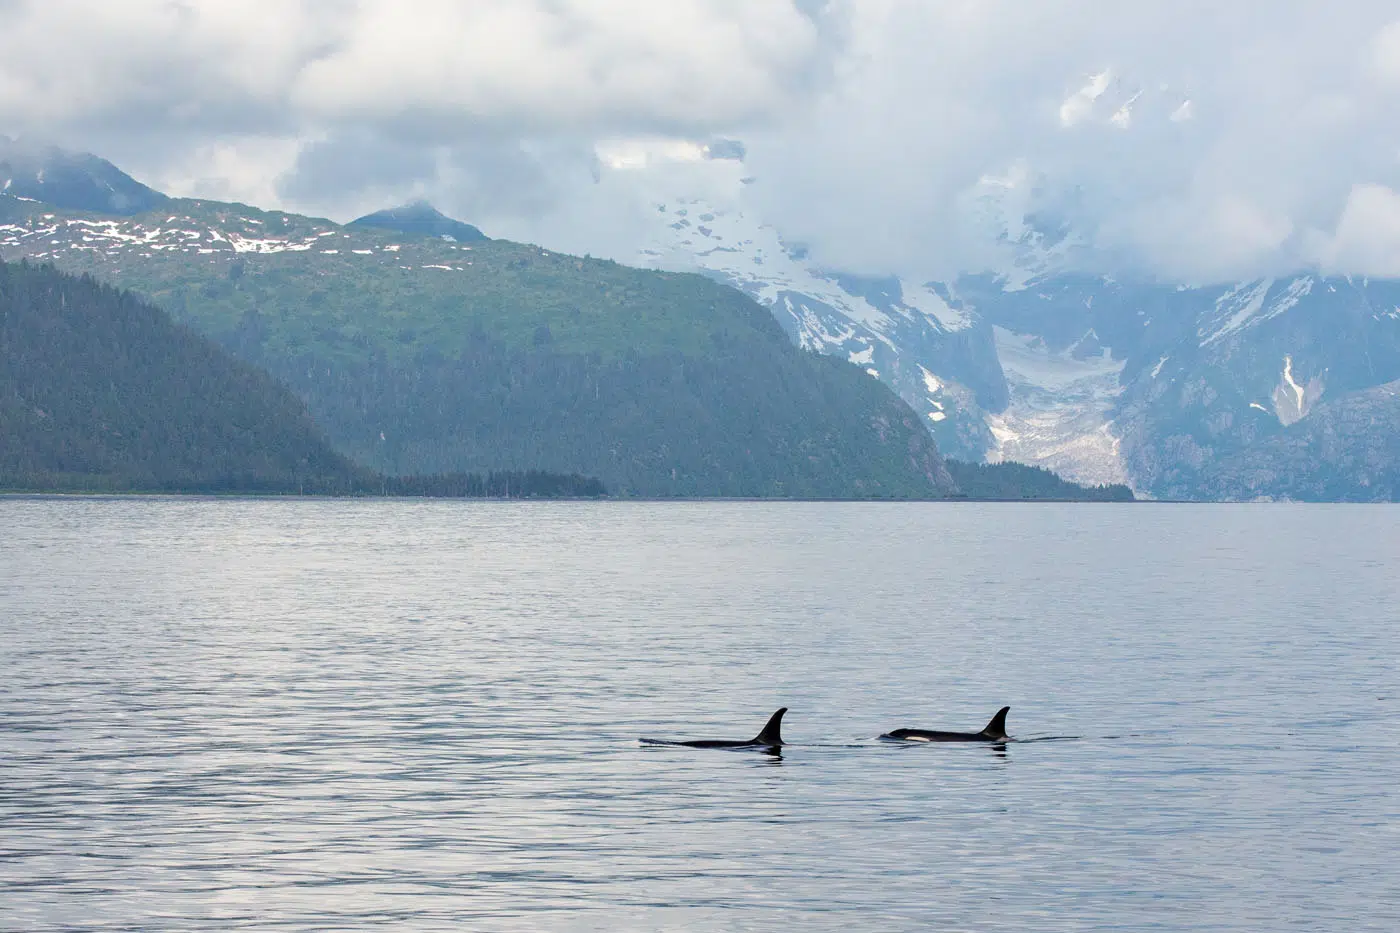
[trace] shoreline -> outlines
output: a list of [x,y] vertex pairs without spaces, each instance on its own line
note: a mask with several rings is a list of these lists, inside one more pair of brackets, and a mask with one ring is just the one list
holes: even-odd
[[708,503],[836,503],[889,505],[934,504],[1069,504],[1121,506],[1130,505],[1224,505],[1247,506],[1276,505],[1396,505],[1394,501],[1384,500],[1370,502],[1319,500],[1179,500],[1137,498],[1130,500],[1109,500],[1054,498],[1026,498],[1010,499],[955,497],[912,499],[883,498],[711,497],[456,497],[361,495],[338,496],[271,493],[163,492],[130,491],[126,492],[36,491],[2,490],[0,500],[204,500],[287,501],[386,501],[514,503],[666,503],[685,504]]

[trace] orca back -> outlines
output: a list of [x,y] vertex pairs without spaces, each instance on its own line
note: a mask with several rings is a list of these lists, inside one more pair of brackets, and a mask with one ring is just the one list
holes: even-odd
[[882,735],[881,738],[885,738],[917,742],[975,742],[990,741],[989,737],[981,733],[954,732],[905,728],[901,728]]
[[680,746],[698,748],[735,748],[758,747],[774,748],[785,744],[781,737],[781,721],[788,708],[784,707],[776,711],[769,719],[761,731],[751,740],[668,740],[643,738],[639,740],[644,744]]
[[938,742],[1002,742],[1008,738],[1005,723],[1010,706],[1000,709],[981,732],[959,732],[905,728],[893,730],[881,736],[883,738],[907,741]]

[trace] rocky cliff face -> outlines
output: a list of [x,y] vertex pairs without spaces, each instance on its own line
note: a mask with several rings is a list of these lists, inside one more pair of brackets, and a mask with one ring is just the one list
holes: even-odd
[[1206,287],[1121,280],[1066,271],[1083,259],[1071,233],[1019,225],[1007,268],[941,283],[857,276],[818,267],[757,215],[745,192],[750,183],[741,161],[732,154],[708,159],[702,197],[685,195],[655,204],[655,229],[631,260],[646,266],[703,271],[763,301],[799,345],[850,360],[889,385],[925,418],[945,453],[973,461],[1012,461],[1047,467],[1077,482],[1127,482],[1138,492],[1165,498],[1204,499],[1273,497],[1372,498],[1389,496],[1377,456],[1400,432],[1400,420],[1387,416],[1385,385],[1400,377],[1400,282],[1330,277],[1306,271],[1282,277]]
[[1385,472],[1375,453],[1394,446],[1400,434],[1391,385],[1400,375],[1400,284],[1303,275],[1283,280],[1261,280],[1195,296],[1195,327],[1171,343],[1138,355],[1141,361],[1160,351],[1158,359],[1126,380],[1117,416],[1126,467],[1140,486],[1163,498],[1245,498],[1268,497],[1359,499],[1387,498]]

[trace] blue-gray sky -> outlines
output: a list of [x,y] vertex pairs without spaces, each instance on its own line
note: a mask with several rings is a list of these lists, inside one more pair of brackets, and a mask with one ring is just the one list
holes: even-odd
[[1035,211],[1070,221],[1102,271],[1143,270],[1182,280],[1216,280],[1304,266],[1375,275],[1400,274],[1400,6],[1371,0],[1325,5],[1307,0],[1022,2],[1018,0],[84,0],[0,0],[0,131],[98,152],[162,189],[348,217],[413,196],[427,196],[466,219],[544,240],[585,243],[587,217],[607,209],[593,190],[598,147],[632,139],[702,141],[720,136],[744,139],[761,214],[829,265],[857,271],[936,275],[989,262],[1001,214]]

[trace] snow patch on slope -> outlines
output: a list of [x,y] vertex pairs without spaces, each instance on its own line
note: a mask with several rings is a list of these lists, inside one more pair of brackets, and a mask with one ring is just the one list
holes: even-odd
[[1273,393],[1274,411],[1280,422],[1285,427],[1304,419],[1323,393],[1323,385],[1320,377],[1311,378],[1305,386],[1298,383],[1294,376],[1292,355],[1285,355],[1283,362],[1283,367],[1280,380]]
[[902,292],[903,302],[939,323],[947,331],[957,331],[970,327],[973,323],[971,314],[965,309],[953,307],[929,285],[917,286],[904,285]]
[[[804,306],[815,315],[825,310],[860,326],[891,346],[887,333],[892,329],[891,317],[864,298],[845,291],[835,279],[794,259],[774,228],[761,224],[742,210],[719,208],[699,199],[684,199],[657,206],[662,222],[649,243],[638,251],[639,265],[672,270],[704,269],[771,307],[786,299],[786,307]],[[827,349],[841,344],[828,327],[804,329],[802,342],[814,348]]]
[[[655,140],[615,141],[598,147],[599,164],[610,173],[607,183],[623,185],[623,194],[670,188],[669,198],[652,202],[650,230],[632,253],[636,265],[673,271],[701,271],[737,288],[772,308],[780,319],[793,321],[800,345],[821,352],[861,352],[861,347],[844,345],[856,335],[900,352],[893,335],[904,322],[924,321],[936,331],[956,331],[972,326],[972,313],[958,306],[955,298],[928,285],[891,278],[885,294],[860,294],[849,277],[821,268],[758,216],[750,201],[749,186],[753,182],[741,158],[713,158],[709,147],[690,144],[659,145]],[[683,174],[669,173],[674,165],[685,165]]]
[[[1205,347],[1240,329],[1262,309],[1265,298],[1273,283],[1273,279],[1264,279],[1257,282],[1240,284],[1222,294],[1215,304],[1215,311],[1210,324],[1202,327],[1197,333],[1201,338],[1200,346]],[[1208,327],[1215,328],[1208,331]]]
[[[210,211],[196,211],[194,216],[171,215],[158,221],[140,217],[118,220],[93,220],[80,217],[63,217],[50,213],[30,216],[18,223],[0,223],[0,259],[13,260],[24,258],[43,261],[62,261],[64,257],[84,256],[88,262],[116,263],[129,256],[145,258],[163,254],[188,254],[210,263],[230,263],[245,257],[284,253],[307,253],[326,262],[389,264],[405,245],[381,242],[383,234],[377,232],[365,242],[335,226],[330,229],[302,224],[282,236],[272,233],[267,222]],[[460,261],[454,264],[399,265],[399,268],[462,272],[473,263]],[[348,249],[315,247],[331,245],[325,237],[345,238]],[[420,250],[416,244],[408,248],[416,254]],[[471,247],[453,247],[468,252]]]
[[1214,312],[1198,331],[1202,348],[1215,343],[1233,334],[1262,323],[1288,311],[1310,293],[1315,283],[1314,276],[1304,275],[1294,279],[1271,301],[1267,301],[1275,280],[1270,278],[1248,283],[1241,283],[1223,294],[1217,299]]

